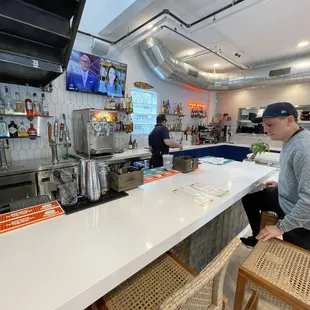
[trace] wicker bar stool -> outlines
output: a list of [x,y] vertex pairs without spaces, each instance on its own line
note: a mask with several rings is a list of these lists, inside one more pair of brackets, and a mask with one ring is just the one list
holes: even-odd
[[247,305],[246,309],[257,309],[259,295],[275,304],[282,309],[310,309],[310,252],[278,239],[274,238],[264,242],[260,240],[242,264],[239,269],[235,299],[234,310],[241,310],[243,301],[246,284],[249,282],[249,287],[254,291]]
[[165,254],[160,257],[100,299],[93,305],[92,310],[172,310],[177,309],[188,310],[192,309],[199,310],[220,310],[224,309],[223,302],[223,286],[226,270],[231,256],[240,243],[239,239],[236,238],[231,241],[219,255],[198,275],[191,271],[188,266],[181,262],[170,254]]

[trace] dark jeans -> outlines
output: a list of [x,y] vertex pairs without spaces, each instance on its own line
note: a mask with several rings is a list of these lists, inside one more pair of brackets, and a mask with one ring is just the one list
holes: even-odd
[[162,155],[152,155],[150,162],[150,167],[153,168],[162,167],[163,165],[163,159]]
[[[246,213],[254,236],[258,235],[260,227],[260,219],[261,221],[260,211],[272,211],[277,214],[279,219],[283,219],[285,215],[284,211],[280,208],[278,197],[278,190],[273,188],[266,188],[264,190],[250,194],[249,194],[242,198],[242,203],[244,207]],[[286,241],[306,249],[310,251],[310,230],[302,228],[297,228],[288,232],[284,233],[283,238]]]

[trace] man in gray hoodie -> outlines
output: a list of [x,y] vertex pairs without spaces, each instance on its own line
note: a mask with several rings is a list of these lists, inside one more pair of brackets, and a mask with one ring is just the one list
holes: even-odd
[[[248,247],[254,247],[258,240],[266,241],[271,238],[283,235],[283,240],[304,248],[310,250],[310,131],[302,129],[297,123],[298,113],[294,106],[286,102],[281,102],[268,105],[263,114],[262,119],[257,121],[262,121],[264,126],[264,130],[272,140],[282,141],[283,145],[280,158],[280,173],[278,183],[274,182],[268,182],[264,190],[251,194],[246,195],[242,200],[243,205],[248,217],[253,232],[253,236],[246,238],[241,238],[242,243]],[[272,211],[277,213],[279,219],[276,225],[268,226],[259,231],[260,225],[260,211]]]

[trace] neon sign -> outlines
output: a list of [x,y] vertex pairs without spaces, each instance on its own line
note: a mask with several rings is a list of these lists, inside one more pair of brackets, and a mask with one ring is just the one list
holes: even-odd
[[201,102],[197,101],[188,101],[187,104],[190,110],[191,109],[205,109],[205,104]]

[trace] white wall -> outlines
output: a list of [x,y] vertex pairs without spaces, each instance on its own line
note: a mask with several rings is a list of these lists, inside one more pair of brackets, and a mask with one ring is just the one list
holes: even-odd
[[[304,105],[310,105],[310,83],[305,83],[303,84],[297,84],[278,86],[274,86],[232,91],[222,92],[217,92],[215,108],[216,113],[228,113],[232,118],[232,130],[235,134],[237,127],[237,121],[239,108],[254,107],[264,107],[268,104],[276,102],[285,101],[299,106]],[[247,143],[252,144],[257,137],[250,138],[250,134],[244,135],[233,136],[233,140],[237,143]],[[270,146],[281,147],[282,143],[280,142],[272,142],[268,137]]]
[[[206,104],[210,104],[210,114],[209,119],[211,119],[214,106],[215,93],[211,92],[197,92],[162,81],[150,70],[139,50],[138,47],[133,47],[121,53],[114,48],[111,48],[109,53],[106,57],[128,64],[128,74],[126,88],[126,93],[129,93],[135,81],[141,81],[149,83],[155,88],[152,90],[158,92],[158,103],[168,99],[172,102],[183,102],[183,108],[188,100],[198,100]],[[98,95],[86,94],[66,91],[65,80],[65,73],[53,82],[54,88],[54,92],[45,94],[49,104],[50,114],[60,119],[64,112],[68,118],[67,123],[70,131],[72,134],[72,123],[71,119],[73,110],[87,107],[98,108],[103,108],[105,103],[106,97]],[[10,140],[10,153],[12,161],[37,159],[50,157],[50,153],[47,136],[47,122],[53,122],[53,119],[42,119],[41,121],[35,120],[34,124],[39,130],[41,137],[34,141],[27,139],[18,139]],[[79,35],[74,48],[91,54],[91,40],[84,36]],[[22,97],[25,98],[26,90],[26,86],[10,85],[11,94],[14,95],[15,91],[19,91]],[[147,136],[134,136],[138,141],[138,145],[141,149],[147,144]],[[185,108],[184,126],[194,121],[190,117],[190,111]],[[129,135],[124,133],[117,133],[117,140],[129,139]],[[36,92],[40,95],[40,90],[29,87],[30,93]],[[13,118],[19,125],[22,119],[20,118]],[[0,84],[0,88],[4,93],[4,84]],[[24,119],[25,124],[29,126],[29,121]],[[7,118],[8,123],[13,119]],[[72,147],[71,152],[74,152]],[[194,122],[198,123],[196,119]]]
[[238,114],[238,108],[255,107],[264,107],[268,104],[276,102],[284,101],[292,103],[294,105],[310,105],[310,83],[305,83],[303,84],[298,84],[278,86],[263,87],[259,88],[222,92],[218,92],[216,97],[216,108],[215,106],[216,113],[229,113],[233,121],[233,128],[236,129]]

